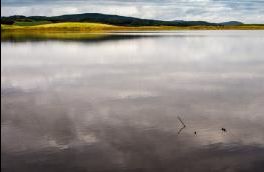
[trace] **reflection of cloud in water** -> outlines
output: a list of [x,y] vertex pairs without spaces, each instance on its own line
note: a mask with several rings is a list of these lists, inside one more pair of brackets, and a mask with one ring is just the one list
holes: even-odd
[[[12,43],[4,43],[2,46],[3,51],[1,56],[8,57],[2,59],[4,76],[2,82],[22,87],[34,87],[63,79],[70,79],[86,77],[94,75],[118,72],[125,75],[132,74],[143,73],[142,77],[150,77],[151,75],[145,72],[153,71],[152,75],[158,77],[163,74],[171,74],[175,72],[185,72],[193,75],[198,71],[202,72],[200,76],[214,75],[218,80],[219,76],[228,77],[235,74],[234,72],[241,73],[245,76],[252,76],[250,77],[262,76],[263,70],[263,64],[260,57],[261,53],[262,37],[248,36],[237,39],[237,37],[218,37],[211,36],[207,37],[163,37],[131,40],[124,40],[114,43],[108,42],[104,42],[86,45],[87,44],[53,42],[49,43],[33,43],[15,44],[16,51],[12,51],[14,47]],[[254,72],[252,72],[252,64],[255,60]],[[240,66],[236,66],[239,62]]]
[[[1,104],[2,110],[1,129],[2,139],[1,144],[3,169],[7,171],[17,170],[24,171],[48,171],[88,171],[86,169],[107,171],[209,171],[257,171],[263,169],[264,141],[263,131],[264,127],[263,105],[264,99],[263,90],[264,86],[262,50],[263,38],[253,36],[247,32],[240,32],[248,35],[242,34],[236,37],[218,36],[211,35],[203,37],[159,37],[100,42],[87,44],[75,42],[45,42],[17,44],[4,42],[2,46],[2,74],[1,95],[3,100]],[[181,125],[176,117],[180,115],[187,127],[178,135]],[[228,129],[226,134],[221,131],[222,126]],[[198,135],[193,135],[196,130]],[[11,160],[14,165],[10,165]]]
[[84,171],[88,169],[107,171],[120,171],[125,169],[129,169],[133,171],[140,169],[143,171],[159,171],[162,169],[166,171],[174,170],[199,171],[205,171],[209,169],[213,169],[213,171],[226,171],[226,169],[237,171],[243,170],[248,171],[260,171],[263,167],[263,148],[256,145],[230,144],[226,145],[221,143],[209,144],[203,147],[197,146],[196,136],[185,135],[180,136],[173,132],[167,132],[157,129],[143,130],[127,124],[117,126],[116,124],[112,126],[108,124],[102,124],[98,123],[89,126],[83,130],[94,134],[98,141],[93,144],[78,144],[60,145],[48,143],[50,147],[33,152],[29,151],[20,154],[16,154],[3,152],[3,162],[5,165],[10,158],[16,166],[8,166],[7,170],[16,169],[21,169],[31,171],[39,168],[39,171],[45,171],[49,170],[60,171],[70,171],[73,169],[77,171]]

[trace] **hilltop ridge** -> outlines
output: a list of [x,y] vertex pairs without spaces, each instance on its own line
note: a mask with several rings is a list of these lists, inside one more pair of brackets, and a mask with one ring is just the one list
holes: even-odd
[[17,15],[6,17],[1,17],[1,24],[13,24],[17,22],[37,22],[44,21],[52,23],[71,22],[81,22],[96,23],[100,23],[121,26],[199,26],[223,26],[227,25],[230,26],[239,25],[243,25],[243,23],[241,22],[235,21],[231,21],[220,23],[213,23],[205,21],[188,21],[180,20],[168,21],[148,19],[144,19],[133,17],[129,17],[116,15],[112,15],[97,13],[84,13],[82,14],[71,14],[56,16],[29,16]]

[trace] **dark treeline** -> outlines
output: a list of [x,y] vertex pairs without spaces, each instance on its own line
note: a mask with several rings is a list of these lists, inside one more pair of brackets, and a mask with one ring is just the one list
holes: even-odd
[[66,22],[91,22],[108,24],[122,26],[195,26],[199,25],[204,26],[213,26],[238,25],[242,25],[243,23],[235,21],[220,23],[211,23],[204,21],[185,21],[181,20],[169,21],[156,20],[144,19],[114,15],[110,15],[95,13],[86,13],[84,14],[75,14],[69,15],[53,16],[49,17],[45,16],[29,16],[29,17],[17,15],[15,16],[5,17],[1,17],[1,24],[7,24],[11,25],[18,21],[23,22],[45,21],[49,21],[53,23]]

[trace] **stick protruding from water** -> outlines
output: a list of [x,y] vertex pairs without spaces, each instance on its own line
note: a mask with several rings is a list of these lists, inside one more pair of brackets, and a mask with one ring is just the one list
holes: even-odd
[[178,119],[185,128],[186,126],[180,117],[178,115]]

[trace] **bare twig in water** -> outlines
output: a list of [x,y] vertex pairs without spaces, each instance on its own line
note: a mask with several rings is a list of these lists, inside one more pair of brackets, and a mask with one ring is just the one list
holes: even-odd
[[178,119],[183,126],[183,127],[179,129],[178,134],[182,133],[181,132],[186,126],[180,117],[178,115]]
[[179,116],[178,115],[178,119],[185,128],[186,126]]

